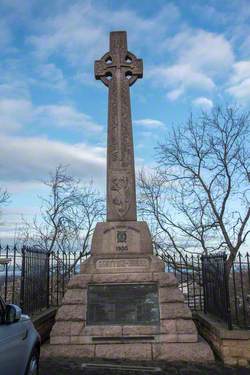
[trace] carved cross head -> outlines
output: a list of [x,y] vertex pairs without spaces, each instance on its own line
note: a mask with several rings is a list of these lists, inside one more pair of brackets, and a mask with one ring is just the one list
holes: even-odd
[[127,80],[130,87],[138,78],[142,78],[143,74],[143,61],[127,50],[127,36],[125,31],[120,31],[116,32],[110,32],[110,51],[103,56],[100,60],[95,61],[95,78],[102,81],[108,87],[114,78],[122,80]]

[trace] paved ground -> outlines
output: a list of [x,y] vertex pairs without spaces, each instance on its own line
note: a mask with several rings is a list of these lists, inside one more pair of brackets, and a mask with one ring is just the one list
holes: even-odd
[[[219,362],[209,366],[201,366],[189,364],[177,363],[168,364],[164,363],[137,363],[113,361],[106,361],[92,362],[88,365],[85,365],[90,362],[81,360],[61,358],[47,359],[49,358],[42,358],[40,365],[40,375],[117,375],[150,375],[154,374],[159,375],[232,375],[250,375],[250,368],[235,368],[222,366]],[[123,369],[119,368],[120,365],[125,366],[131,366]],[[111,363],[114,367],[113,368],[109,367]],[[138,368],[139,365],[141,369]]]

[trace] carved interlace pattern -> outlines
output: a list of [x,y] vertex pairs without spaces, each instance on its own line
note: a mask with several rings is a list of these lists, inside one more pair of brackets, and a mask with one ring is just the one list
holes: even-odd
[[109,89],[109,105],[108,128],[108,183],[107,190],[108,219],[114,220],[119,219],[126,220],[126,218],[136,220],[135,184],[134,163],[130,99],[129,86],[133,84],[137,78],[142,78],[142,60],[136,58],[136,56],[127,51],[126,32],[115,32],[111,33],[110,46],[110,51],[104,55],[101,59],[95,62],[95,74],[96,78],[101,80]]

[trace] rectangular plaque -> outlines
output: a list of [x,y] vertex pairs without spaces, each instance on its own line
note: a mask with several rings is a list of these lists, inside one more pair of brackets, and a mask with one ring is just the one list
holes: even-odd
[[90,285],[88,288],[87,323],[89,325],[135,325],[150,324],[154,325],[159,324],[159,313],[158,288],[156,284],[116,284],[112,285]]
[[111,268],[140,268],[149,267],[149,260],[145,258],[133,258],[129,259],[98,259],[96,263],[96,268],[98,269]]

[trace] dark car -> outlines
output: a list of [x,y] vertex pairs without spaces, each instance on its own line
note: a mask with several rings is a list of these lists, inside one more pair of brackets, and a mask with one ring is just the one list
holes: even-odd
[[39,371],[40,338],[39,334],[34,327],[32,322],[29,316],[23,314],[20,308],[13,304],[6,305],[0,295],[0,375],[37,375]]

